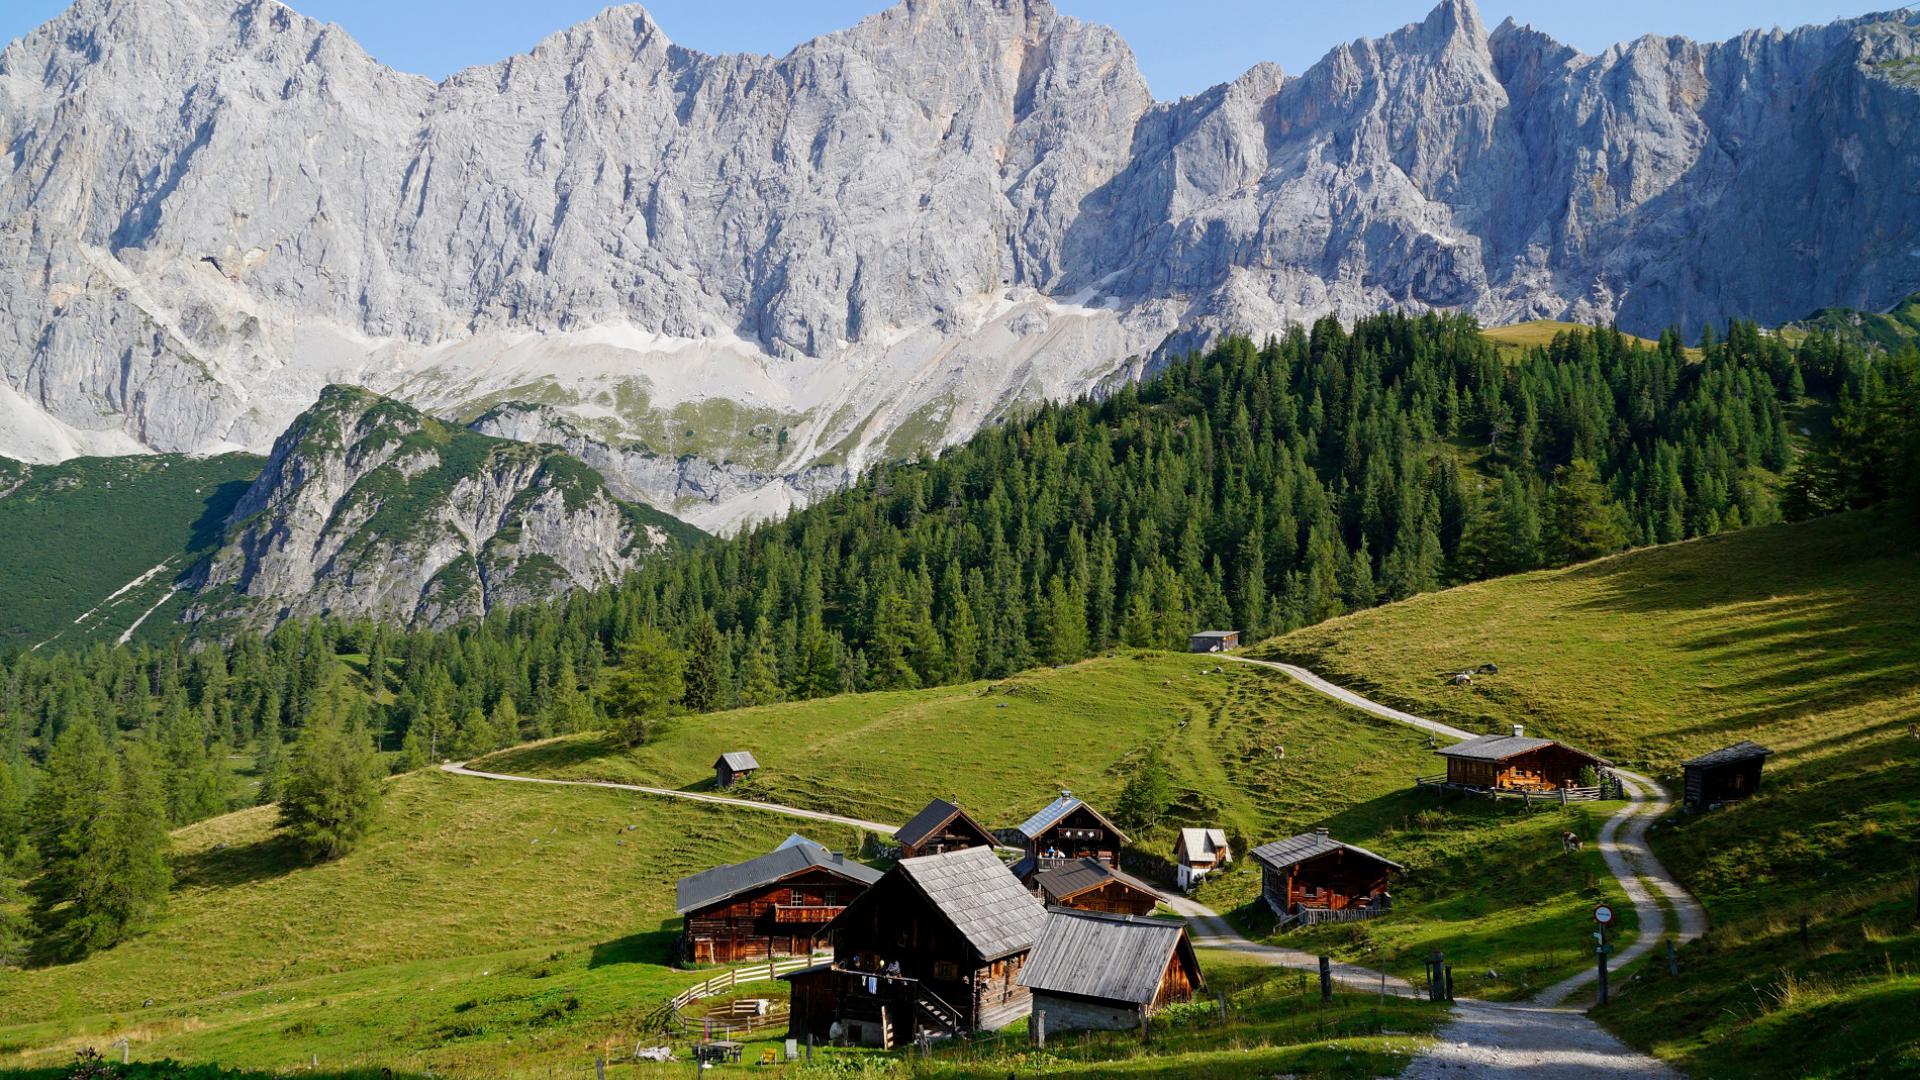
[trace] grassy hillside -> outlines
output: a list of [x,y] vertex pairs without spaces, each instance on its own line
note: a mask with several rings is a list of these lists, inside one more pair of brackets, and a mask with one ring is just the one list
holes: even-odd
[[[1570,332],[1587,333],[1594,328],[1585,324],[1551,320],[1533,320],[1520,323],[1485,328],[1482,332],[1485,337],[1503,350],[1517,352],[1550,345],[1556,336]],[[1628,335],[1629,339],[1649,348],[1657,346],[1655,341]]]
[[[873,694],[795,703],[679,721],[637,752],[614,751],[598,734],[557,740],[491,755],[478,766],[517,774],[621,781],[699,790],[711,786],[711,763],[723,750],[750,749],[764,767],[738,794],[889,822],[904,821],[933,796],[955,798],[991,829],[1016,825],[1064,786],[1111,810],[1128,775],[1152,745],[1158,747],[1180,793],[1169,820],[1134,837],[1133,868],[1171,881],[1170,853],[1177,825],[1224,824],[1240,851],[1318,825],[1409,865],[1395,918],[1370,927],[1286,938],[1416,976],[1432,948],[1443,947],[1460,960],[1460,985],[1490,996],[1516,996],[1570,974],[1585,962],[1579,948],[1593,902],[1623,900],[1593,849],[1578,858],[1561,855],[1558,834],[1571,828],[1592,839],[1608,806],[1532,812],[1467,804],[1440,806],[1410,791],[1412,778],[1434,768],[1422,734],[1337,705],[1273,672],[1180,654],[1132,653],[990,682],[927,691]],[[1209,885],[1199,898],[1223,910],[1241,908],[1240,922],[1256,934],[1271,921],[1257,902],[1257,871],[1245,860]]]
[[[17,467],[14,475],[0,474],[0,551],[0,647],[28,648],[53,638],[64,644],[116,639],[162,598],[195,558],[218,540],[223,519],[260,468],[262,459],[238,453],[208,458],[173,455],[77,459],[56,465]],[[164,567],[140,584],[113,595],[164,562]],[[142,630],[166,626],[157,616],[142,625]]]
[[[280,1071],[316,1060],[323,1071],[392,1065],[398,1072],[505,1076],[589,1068],[595,1052],[660,1041],[639,1026],[651,1006],[701,977],[668,968],[673,880],[691,871],[765,851],[796,828],[843,849],[860,844],[853,830],[815,827],[786,818],[597,789],[516,785],[421,772],[394,780],[384,820],[366,846],[334,865],[300,866],[273,836],[271,811],[250,809],[178,833],[178,883],[169,915],[147,934],[82,962],[6,975],[0,989],[0,1069],[55,1066],[78,1047],[129,1038],[135,1056]],[[1338,711],[1247,668],[1216,675],[1202,658],[1147,653],[1032,673],[1004,683],[847,698],[678,720],[639,755],[609,754],[592,735],[495,755],[488,766],[660,780],[700,788],[718,746],[750,746],[767,766],[753,792],[898,821],[932,794],[957,794],[995,826],[1017,822],[1064,784],[1109,799],[1144,746],[1162,744],[1184,790],[1181,812],[1257,834],[1301,827],[1398,787],[1425,749],[1404,729]],[[1045,1074],[1236,1075],[1250,1060],[1277,1071],[1377,1075],[1412,1049],[1409,1039],[1439,1018],[1425,1006],[1357,999],[1311,1008],[1293,975],[1241,969],[1215,956],[1235,1020],[1224,1032],[1205,1024],[1165,1032],[1167,1054],[1147,1057],[1124,1039],[1056,1050]],[[936,1063],[936,1076],[1004,1076],[1009,1062],[954,1054]],[[1170,846],[1170,824],[1147,836],[1153,850]],[[1284,761],[1267,751],[1283,739]]]
[[1787,324],[1780,332],[1791,340],[1815,332],[1828,333],[1842,340],[1863,346],[1874,346],[1895,353],[1920,340],[1920,294],[1913,294],[1885,312],[1873,312],[1841,307],[1824,308],[1803,319]]
[[[1675,783],[1680,761],[1746,737],[1775,749],[1761,795],[1737,807],[1674,821],[1654,832],[1655,849],[1706,905],[1715,927],[1704,941],[1684,951],[1678,980],[1647,966],[1636,988],[1603,1014],[1618,1030],[1701,1077],[1760,1073],[1839,1074],[1858,1058],[1892,1072],[1920,1066],[1920,1040],[1899,1018],[1920,1010],[1920,939],[1915,923],[1916,851],[1920,851],[1920,742],[1907,734],[1920,709],[1920,568],[1909,534],[1890,520],[1854,514],[1801,525],[1756,529],[1453,590],[1328,623],[1261,646],[1264,655],[1294,659],[1391,702],[1483,731],[1521,720],[1534,733],[1567,740]],[[1492,660],[1502,671],[1467,688],[1448,685],[1446,673]],[[1804,944],[1797,929],[1802,914],[1811,920]]]

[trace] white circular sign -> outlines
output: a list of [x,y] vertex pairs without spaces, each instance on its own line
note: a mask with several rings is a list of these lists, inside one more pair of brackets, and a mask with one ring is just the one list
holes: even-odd
[[1614,919],[1614,912],[1610,906],[1601,903],[1594,910],[1594,920],[1603,926],[1611,924]]

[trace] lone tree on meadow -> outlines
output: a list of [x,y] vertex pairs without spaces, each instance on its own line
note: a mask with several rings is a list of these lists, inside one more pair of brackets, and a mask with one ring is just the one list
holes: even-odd
[[279,803],[281,824],[310,857],[327,861],[346,855],[366,834],[377,817],[381,795],[381,767],[367,734],[356,727],[343,727],[335,710],[323,707],[314,714],[293,745]]
[[600,695],[609,717],[613,735],[623,745],[636,746],[642,743],[658,722],[673,714],[685,694],[684,674],[686,663],[685,656],[672,646],[664,634],[652,627],[645,627],[622,648],[620,664],[608,676]]

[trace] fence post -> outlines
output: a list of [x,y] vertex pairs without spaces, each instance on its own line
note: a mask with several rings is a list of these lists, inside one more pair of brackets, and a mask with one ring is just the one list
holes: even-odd
[[605,1080],[605,1059],[604,1055],[596,1055],[596,1080]]
[[1670,976],[1677,977],[1678,973],[1677,968],[1677,963],[1674,940],[1671,938],[1666,939],[1666,957]]
[[1034,1040],[1038,1048],[1044,1050],[1046,1043],[1046,1034],[1045,1015],[1044,1011],[1036,1011],[1033,1015],[1033,1030]]
[[1327,955],[1318,956],[1321,997],[1323,1002],[1331,1002],[1333,992],[1330,959]]

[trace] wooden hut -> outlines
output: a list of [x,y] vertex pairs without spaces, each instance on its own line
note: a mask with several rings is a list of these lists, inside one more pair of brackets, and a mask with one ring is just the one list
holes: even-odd
[[1152,914],[1159,902],[1159,896],[1149,885],[1093,859],[1083,859],[1069,865],[1041,871],[1034,876],[1033,887],[1047,905],[1081,910],[1136,915]]
[[1195,633],[1190,638],[1189,648],[1192,653],[1217,653],[1237,648],[1240,644],[1240,632],[1236,630],[1207,630]]
[[1550,793],[1579,786],[1582,768],[1603,769],[1610,761],[1547,739],[1525,737],[1523,725],[1515,724],[1510,735],[1484,735],[1434,751],[1447,760],[1446,784],[1456,787],[1499,792],[1531,792]]
[[791,983],[791,1038],[807,1036],[890,1048],[910,1043],[920,1032],[944,1037],[999,1029],[1029,1014],[1032,997],[1017,979],[1047,912],[989,848],[975,847],[900,861],[825,928],[833,948],[833,960],[782,976]]
[[1691,810],[1707,809],[1717,804],[1747,797],[1759,789],[1764,761],[1773,751],[1750,741],[1742,741],[1683,763],[1684,803]]
[[1231,862],[1231,850],[1225,831],[1217,828],[1181,828],[1174,850],[1177,884],[1184,891],[1189,891],[1208,873]]
[[827,850],[814,842],[796,837],[771,853],[736,864],[718,867],[678,880],[675,907],[684,920],[679,949],[681,960],[696,963],[726,963],[811,954],[816,936],[847,904],[881,878],[880,872]]
[[899,845],[901,858],[911,858],[971,847],[994,847],[996,838],[955,803],[940,799],[935,799],[894,834],[894,840]]
[[752,753],[745,751],[735,751],[722,754],[714,763],[715,777],[715,787],[723,789],[728,788],[738,781],[752,776],[760,766]]
[[1031,883],[1036,873],[1091,858],[1117,870],[1120,850],[1128,839],[1117,826],[1068,791],[1063,791],[1059,797],[1018,827],[1027,853],[1014,867],[1014,873],[1024,883]]
[[1392,875],[1405,867],[1363,848],[1337,841],[1324,828],[1254,848],[1251,856],[1262,868],[1262,896],[1280,920],[1279,927],[1375,917],[1390,909],[1391,897],[1387,890]]
[[1205,984],[1184,924],[1175,921],[1057,910],[1049,912],[1019,981],[1031,992],[1034,1023],[1047,1033],[1081,1029],[1133,1030],[1165,1005],[1190,1000]]

